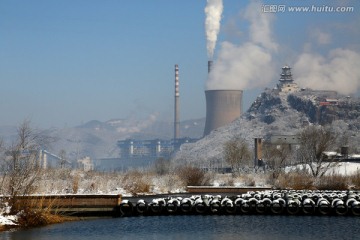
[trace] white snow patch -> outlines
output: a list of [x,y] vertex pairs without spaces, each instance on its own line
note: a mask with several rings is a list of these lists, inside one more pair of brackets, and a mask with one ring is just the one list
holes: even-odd
[[352,175],[358,173],[360,169],[360,163],[342,162],[338,164],[340,165],[328,170],[326,174],[333,174],[348,175]]
[[10,213],[11,207],[7,204],[9,203],[5,202],[3,207],[1,208],[0,209],[0,225],[4,226],[5,225],[17,225],[17,216],[15,215],[7,215]]
[[17,216],[13,215],[9,215],[5,216],[0,215],[0,225],[5,226],[11,226],[9,225],[13,226],[17,225]]
[[[347,176],[352,175],[354,175],[360,172],[360,163],[346,162],[340,162],[335,166],[331,167],[326,171],[325,175],[331,175],[335,174]],[[284,170],[287,172],[298,170],[303,170],[304,166],[303,164],[299,164],[299,165],[291,167],[288,167]],[[305,166],[306,170],[310,172],[310,167],[307,165]]]

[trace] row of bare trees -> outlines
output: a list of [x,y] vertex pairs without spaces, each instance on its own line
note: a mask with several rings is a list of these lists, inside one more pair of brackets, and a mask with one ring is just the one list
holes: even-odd
[[[25,121],[17,128],[17,135],[14,141],[8,145],[0,140],[0,194],[11,196],[13,198],[31,193],[36,186],[36,182],[39,177],[42,170],[39,153],[39,149],[44,148],[54,140],[31,128],[29,121]],[[284,171],[285,167],[294,164],[303,164],[307,166],[314,177],[323,176],[327,170],[337,164],[336,162],[327,160],[323,152],[327,151],[337,149],[339,136],[330,127],[314,126],[309,126],[298,133],[299,143],[298,148],[292,148],[287,144],[264,144],[263,149],[263,157],[266,163],[267,168],[272,172],[274,180],[278,177],[280,173]],[[231,168],[233,173],[237,173],[241,168],[254,165],[253,155],[246,141],[241,138],[235,138],[225,143],[224,148],[224,159]],[[165,159],[159,159],[155,164],[155,168],[158,174],[162,175],[169,171],[169,162]],[[60,155],[67,155],[63,151]]]
[[[340,134],[335,132],[330,126],[308,126],[308,127],[300,131],[297,136],[299,141],[296,147],[295,146],[283,143],[265,143],[263,146],[263,157],[267,167],[273,174],[273,178],[277,178],[281,172],[283,172],[286,166],[302,164],[308,168],[314,177],[321,177],[331,168],[339,163],[333,160],[329,161],[323,152],[336,150],[340,147],[339,138],[344,138]],[[240,169],[253,163],[253,155],[249,149],[249,147],[245,140],[241,138],[234,138],[224,144],[224,158],[235,173]]]

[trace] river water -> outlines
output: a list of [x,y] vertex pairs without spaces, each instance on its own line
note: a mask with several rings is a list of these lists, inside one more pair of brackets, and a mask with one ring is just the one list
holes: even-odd
[[34,229],[0,233],[0,239],[9,240],[102,240],[129,239],[144,239],[148,240],[171,239],[214,239],[218,240],[239,239],[254,239],[258,240],[265,239],[292,239],[325,239],[329,240],[336,239],[360,239],[360,217],[312,216],[300,216],[246,215],[187,215],[185,216],[159,216],[116,218],[90,220],[57,224]]

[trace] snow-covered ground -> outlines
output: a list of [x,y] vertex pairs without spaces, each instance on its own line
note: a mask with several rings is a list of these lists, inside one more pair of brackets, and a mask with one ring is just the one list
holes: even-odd
[[12,225],[17,225],[17,216],[15,215],[5,215],[7,216],[0,215],[0,226],[3,225],[9,226]]
[[[180,193],[186,191],[186,187],[176,175],[170,174],[160,176],[153,173],[146,172],[140,172],[129,174],[120,174],[90,173],[75,171],[65,172],[53,171],[55,172],[43,176],[38,185],[37,194],[46,195],[71,194],[99,194],[103,195],[110,194],[120,194],[124,196],[133,196],[133,191],[132,186],[139,185],[139,190],[142,184],[149,184],[149,190],[148,194],[161,194]],[[208,176],[210,179],[210,185],[215,186],[234,186],[239,187],[248,186],[269,187],[267,175],[261,172],[242,174],[234,178],[231,174],[217,174],[213,173]],[[360,172],[360,163],[343,162],[327,171],[328,175],[334,174],[349,175],[353,175]],[[5,203],[0,208],[0,225],[16,225],[17,220],[17,216],[9,215],[10,211],[10,207]],[[295,170],[287,168],[286,171]],[[303,167],[299,164],[298,168]]]
[[348,175],[352,175],[358,173],[360,169],[360,163],[340,162],[338,166],[328,170],[326,174],[333,174]]
[[3,203],[5,204],[0,208],[0,226],[4,226],[5,225],[9,226],[13,225],[17,225],[17,216],[15,215],[9,215],[11,209],[10,206],[9,207],[7,203]]
[[[325,175],[335,175],[333,174],[346,176],[349,175],[353,175],[360,172],[360,163],[348,162],[341,162],[337,164],[336,165],[336,166],[330,168],[326,171]],[[287,172],[292,171],[296,169],[302,170],[303,169],[303,165],[299,165],[295,167],[290,167],[286,168],[286,170]],[[311,172],[310,171],[309,166],[305,167]]]

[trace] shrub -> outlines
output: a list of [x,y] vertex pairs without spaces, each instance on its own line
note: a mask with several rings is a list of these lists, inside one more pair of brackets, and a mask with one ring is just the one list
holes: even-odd
[[40,198],[29,198],[25,197],[20,199],[13,207],[14,210],[18,218],[17,222],[19,226],[24,227],[35,227],[49,225],[47,224],[60,223],[66,221],[73,220],[74,218],[63,215],[57,211],[58,206],[56,206],[56,198],[52,199]]
[[313,189],[314,178],[309,174],[302,172],[303,173],[297,172],[291,172],[289,173],[283,173],[279,175],[279,176],[275,182],[274,186],[275,188],[286,189],[288,188],[296,190],[307,189]]
[[245,175],[244,180],[245,187],[246,186],[254,186],[256,185],[254,177],[249,175]]
[[349,177],[349,182],[353,185],[354,185],[355,190],[356,189],[360,189],[360,172],[358,169],[357,173],[356,173],[353,175]]
[[202,169],[192,166],[183,166],[178,169],[177,173],[179,177],[184,183],[187,186],[203,186],[210,185],[210,175],[207,175]]
[[162,175],[161,177],[156,177],[156,179],[154,179],[154,191],[159,191],[165,193],[170,193],[179,191],[180,189],[184,189],[183,183],[182,182],[177,175],[172,174],[174,173],[170,173],[166,175]]
[[31,209],[25,209],[19,214],[18,223],[21,227],[37,227],[55,223],[60,223],[65,221],[63,217],[59,215],[55,215],[48,212],[40,211],[35,211]]
[[[357,177],[349,177],[335,174],[331,175],[327,175],[320,177],[316,178],[311,175],[307,173],[301,172],[292,172],[286,173],[281,174],[275,182],[274,187],[282,189],[288,188],[297,190],[306,189],[330,190],[347,190],[349,187],[349,183],[351,182],[356,185],[354,180]],[[360,175],[359,178],[360,181]]]
[[235,183],[234,178],[228,178],[227,180],[226,178],[225,185],[226,186],[234,186]]
[[348,188],[348,177],[340,175],[330,175],[328,176],[323,176],[316,181],[315,187],[320,190],[347,190]]
[[132,171],[128,171],[125,175],[123,180],[124,184],[123,188],[127,191],[133,195],[138,195],[139,193],[143,193],[150,192],[151,185],[149,180],[148,180],[146,175],[145,174],[139,171],[136,170]]

